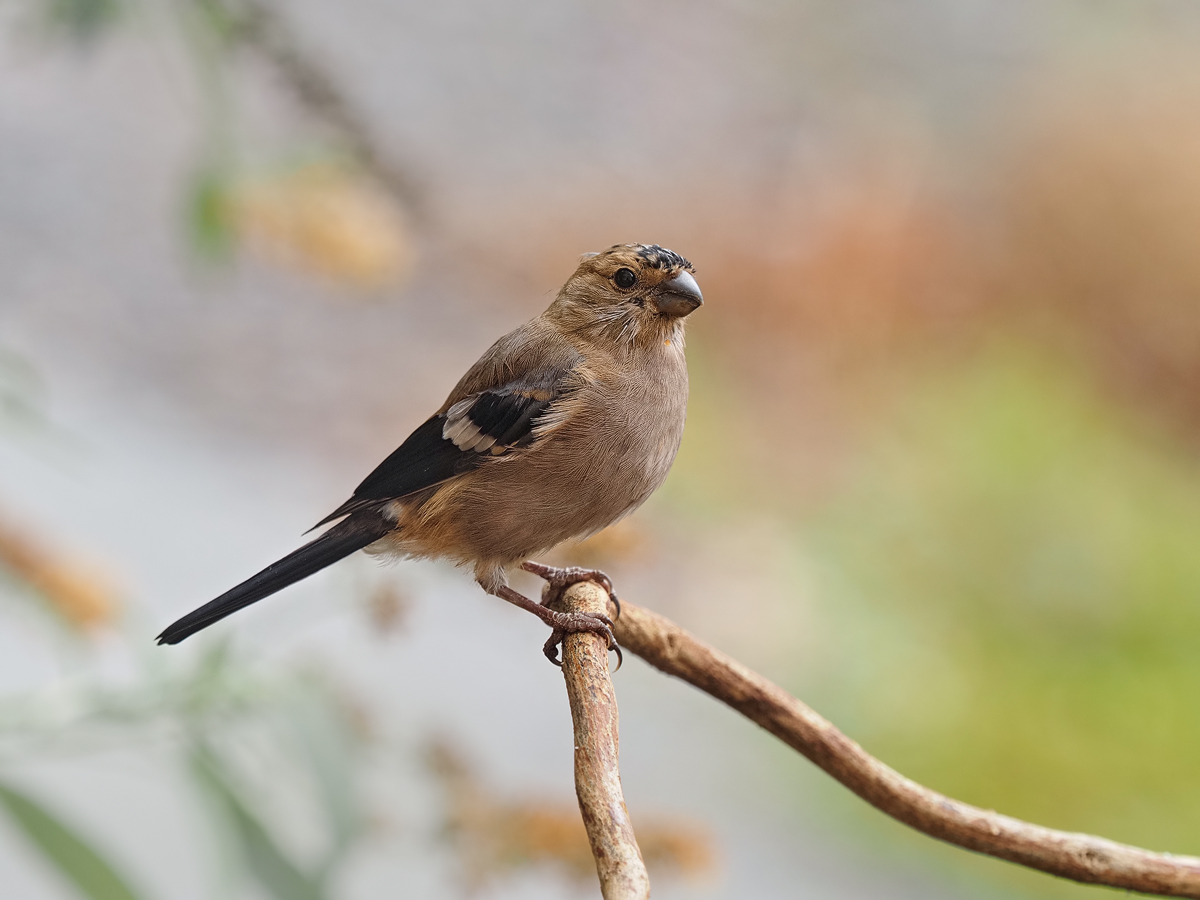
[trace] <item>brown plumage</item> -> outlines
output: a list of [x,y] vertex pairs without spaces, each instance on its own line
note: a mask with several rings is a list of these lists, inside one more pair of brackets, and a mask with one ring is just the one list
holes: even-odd
[[552,569],[529,560],[566,540],[593,534],[637,508],[664,481],[682,438],[688,389],[682,320],[703,302],[687,259],[655,245],[625,244],[585,257],[545,313],[499,339],[463,377],[439,410],[358,486],[353,497],[319,524],[343,519],[314,541],[168,627],[158,641],[171,644],[357,550],[419,558],[443,558],[471,567],[482,588],[538,615],[555,630],[546,648],[551,659],[564,631],[601,631],[613,642],[607,619],[554,612],[508,587],[505,570],[520,564],[558,586],[589,577],[612,589],[603,573],[574,569]]

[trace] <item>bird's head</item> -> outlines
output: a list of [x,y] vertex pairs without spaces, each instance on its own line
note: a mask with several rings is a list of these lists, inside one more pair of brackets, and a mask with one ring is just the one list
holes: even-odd
[[616,245],[602,252],[586,254],[551,306],[549,313],[569,329],[614,339],[621,344],[633,345],[681,335],[683,319],[702,304],[703,299],[690,262],[678,254],[659,246],[632,243]]

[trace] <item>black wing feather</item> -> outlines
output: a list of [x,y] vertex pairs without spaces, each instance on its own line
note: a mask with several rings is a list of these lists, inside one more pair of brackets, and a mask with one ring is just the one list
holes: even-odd
[[442,437],[446,419],[445,415],[434,415],[418,428],[362,481],[354,491],[355,498],[370,499],[390,499],[404,496],[433,485],[478,466],[478,454],[463,452],[451,441]]
[[438,413],[419,426],[402,444],[378,465],[356,488],[352,497],[315,525],[310,531],[357,510],[376,505],[382,501],[403,497],[446,480],[480,465],[483,461],[481,454],[464,452],[451,441],[442,437],[446,416]]
[[493,429],[485,429],[474,417],[474,407],[468,414],[484,432],[496,438],[498,444],[519,446],[532,440],[534,423],[550,406],[551,400],[530,397],[516,398],[505,398],[512,406],[512,413]]

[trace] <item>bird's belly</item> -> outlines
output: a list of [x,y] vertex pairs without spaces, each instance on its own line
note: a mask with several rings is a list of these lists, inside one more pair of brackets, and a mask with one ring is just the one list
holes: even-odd
[[679,446],[683,425],[683,411],[622,405],[613,406],[621,415],[592,414],[574,427],[564,427],[528,452],[494,460],[458,483],[448,484],[415,513],[409,527],[400,529],[419,555],[451,556],[462,562],[494,561],[506,565],[544,552],[563,541],[597,532],[640,506],[664,480]]

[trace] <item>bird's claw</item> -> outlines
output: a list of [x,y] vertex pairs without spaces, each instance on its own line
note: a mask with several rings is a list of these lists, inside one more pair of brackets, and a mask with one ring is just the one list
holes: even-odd
[[549,589],[543,603],[547,603],[557,597],[560,592],[572,585],[584,581],[592,581],[608,593],[609,599],[615,609],[615,618],[620,619],[621,605],[611,579],[603,571],[578,567],[553,567],[531,560],[523,563],[521,568],[545,580]]
[[543,652],[550,662],[561,668],[562,662],[559,658],[559,653],[558,648],[564,639],[566,633],[559,629],[554,629],[545,643],[543,647]]
[[616,652],[618,659],[617,667],[612,672],[618,671],[623,663],[623,655],[612,630],[613,622],[607,615],[587,613],[561,613],[562,618],[558,620],[543,648],[543,652],[550,661],[561,668],[558,649],[567,634],[584,632],[596,634],[605,638],[608,650]]

